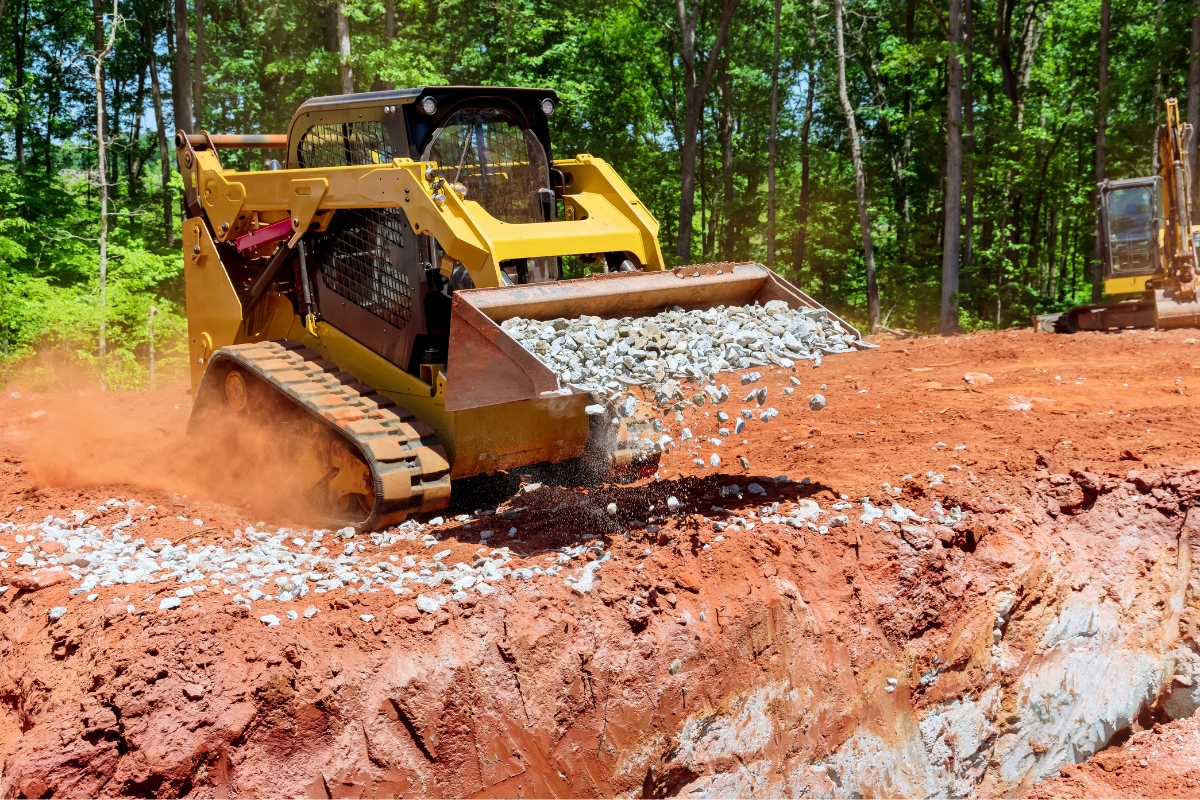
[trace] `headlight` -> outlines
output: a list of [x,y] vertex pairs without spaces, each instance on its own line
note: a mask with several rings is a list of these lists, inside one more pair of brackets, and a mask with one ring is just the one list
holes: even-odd
[[542,100],[540,106],[545,116],[549,117],[554,112],[555,108],[554,102],[551,99],[547,98]]
[[437,111],[437,102],[435,98],[431,96],[426,96],[419,102],[419,109],[424,115],[431,116]]

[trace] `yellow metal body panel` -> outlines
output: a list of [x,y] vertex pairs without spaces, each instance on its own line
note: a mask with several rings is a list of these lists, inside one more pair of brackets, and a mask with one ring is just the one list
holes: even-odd
[[[622,211],[638,230],[642,240],[642,252],[646,254],[641,263],[651,269],[662,268],[653,266],[664,264],[657,237],[660,226],[654,217],[611,166],[604,161],[585,154],[580,154],[574,159],[555,160],[555,167],[563,171],[568,183],[564,195],[564,201],[576,201],[589,195],[597,195],[606,199],[617,209]],[[587,207],[586,201],[581,203],[586,211]]]
[[288,337],[294,315],[294,310],[289,300],[277,294],[268,294],[262,298],[257,305],[244,320],[238,334],[237,343],[283,340]]
[[519,401],[453,412],[455,438],[451,470],[452,479],[478,474],[492,474],[499,470],[513,469],[541,462],[556,462],[580,456],[588,442],[590,419],[584,409],[590,401],[586,393],[565,396]]
[[242,321],[242,308],[241,303],[217,252],[212,238],[202,219],[191,219],[183,221],[182,230],[186,287],[185,292],[188,326],[190,375],[193,391],[198,386],[211,353],[224,346],[235,343]]
[[[207,150],[196,151],[190,169],[180,163],[187,180],[194,181],[214,230],[223,241],[247,231],[257,211],[264,219],[272,213],[289,213],[303,231],[311,219],[324,228],[329,222],[328,212],[352,208],[402,207],[415,232],[432,235],[451,258],[464,264],[478,288],[502,285],[499,262],[509,259],[620,251],[632,253],[645,269],[658,270],[665,268],[657,241],[658,223],[605,161],[585,155],[555,162],[556,167],[572,174],[572,183],[563,199],[571,212],[568,220],[538,223],[512,224],[495,219],[476,202],[460,196],[442,180],[425,178],[428,163],[395,158],[390,164],[248,172],[221,169],[215,154]],[[310,189],[308,194],[296,193],[302,187]],[[328,185],[321,195],[320,184]]]
[[1106,295],[1144,293],[1147,281],[1157,278],[1161,278],[1162,274],[1158,275],[1125,277],[1121,278],[1109,278],[1104,281],[1104,291]]
[[221,169],[215,153],[210,150],[195,151],[196,168],[196,184],[198,195],[207,215],[212,222],[218,241],[226,241],[228,237],[240,231],[242,226],[236,225],[241,214],[241,208],[246,197],[245,187],[240,183],[230,179]]

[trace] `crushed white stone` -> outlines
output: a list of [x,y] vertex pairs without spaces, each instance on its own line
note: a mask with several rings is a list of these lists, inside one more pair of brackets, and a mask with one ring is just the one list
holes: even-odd
[[[602,542],[592,542],[588,547],[560,548],[554,565],[513,569],[510,563],[515,557],[508,546],[482,551],[471,564],[447,564],[450,549],[440,550],[428,561],[406,556],[396,562],[385,560],[385,553],[364,554],[352,540],[342,553],[339,544],[332,553],[322,544],[332,533],[326,530],[296,531],[284,528],[271,532],[251,526],[235,531],[233,541],[224,545],[174,544],[164,538],[151,541],[137,537],[138,527],[149,519],[149,515],[127,516],[110,526],[83,525],[83,514],[70,522],[50,515],[38,524],[0,522],[0,534],[16,533],[27,550],[25,566],[40,570],[67,571],[76,585],[71,594],[86,594],[89,603],[98,598],[97,588],[173,582],[172,595],[160,600],[160,609],[178,608],[182,601],[207,590],[227,595],[234,603],[292,602],[308,596],[338,591],[348,594],[386,590],[409,598],[417,592],[433,592],[431,602],[440,607],[447,597],[439,592],[473,591],[484,596],[496,593],[496,586],[510,580],[527,580],[547,576],[563,579],[575,560],[603,549]],[[423,542],[427,549],[442,543],[425,524],[410,519],[390,529],[370,535],[371,543],[381,549],[401,541]],[[61,555],[47,555],[39,545],[53,541],[63,546]],[[332,534],[343,540],[354,538],[355,530],[347,528]],[[107,505],[141,506],[136,500],[112,501]],[[303,615],[311,619],[318,611],[310,605]]]
[[565,385],[584,391],[618,390],[624,386],[662,383],[665,379],[709,381],[717,373],[768,365],[791,367],[798,360],[816,361],[821,354],[844,353],[864,344],[842,328],[823,308],[790,309],[784,301],[774,300],[762,305],[733,306],[687,312],[678,307],[651,317],[607,319],[591,316],[540,321],[517,317],[504,321],[500,327],[557,374]]

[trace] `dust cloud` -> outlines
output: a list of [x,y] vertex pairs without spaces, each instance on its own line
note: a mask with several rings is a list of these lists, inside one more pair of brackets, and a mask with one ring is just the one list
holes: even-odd
[[98,390],[56,393],[5,392],[0,398],[0,439],[25,456],[22,465],[39,487],[75,489],[96,486],[128,486],[134,494],[140,489],[159,490],[241,507],[279,523],[315,524],[309,495],[314,469],[296,454],[295,440],[283,443],[263,425],[221,417],[211,418],[205,430],[187,435],[192,401],[183,383],[152,392],[102,392]]

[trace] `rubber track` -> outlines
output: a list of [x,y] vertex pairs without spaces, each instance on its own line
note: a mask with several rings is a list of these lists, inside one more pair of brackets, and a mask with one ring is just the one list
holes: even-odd
[[222,387],[204,387],[209,375],[224,377],[228,370],[213,368],[230,362],[288,397],[317,421],[333,427],[367,464],[375,487],[375,506],[367,520],[337,520],[369,531],[400,522],[410,513],[434,511],[446,507],[451,496],[448,459],[432,428],[395,403],[294,341],[235,344],[220,349],[211,357],[200,392],[224,391]]

